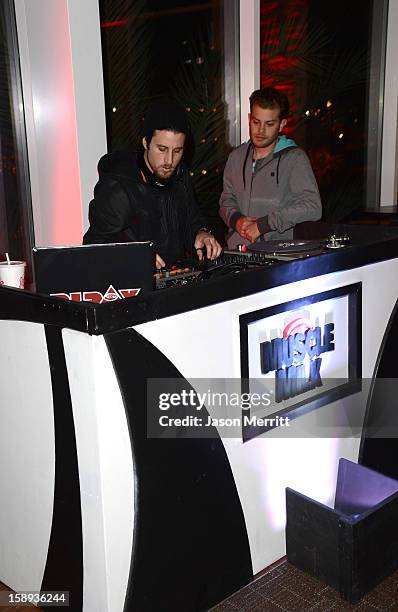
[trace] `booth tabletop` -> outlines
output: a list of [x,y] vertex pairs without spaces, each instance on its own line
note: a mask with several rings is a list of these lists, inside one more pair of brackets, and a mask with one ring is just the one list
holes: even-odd
[[304,258],[288,261],[280,261],[261,267],[236,274],[232,273],[179,287],[157,290],[142,296],[100,304],[87,302],[75,302],[29,291],[0,286],[0,320],[19,320],[42,323],[72,329],[94,335],[100,335],[128,327],[159,319],[249,295],[275,287],[336,272],[360,267],[398,257],[398,232],[397,228],[374,226],[368,227],[347,225],[330,226],[321,223],[312,224],[310,236],[301,230],[301,237],[319,239],[327,234],[327,228],[344,233],[350,236],[350,245],[342,249],[311,253]]

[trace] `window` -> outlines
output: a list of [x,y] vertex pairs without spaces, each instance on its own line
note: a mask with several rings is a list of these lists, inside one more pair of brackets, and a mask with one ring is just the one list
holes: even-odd
[[33,228],[31,212],[31,205],[24,122],[23,118],[21,85],[16,37],[15,17],[11,2],[6,0],[0,4],[0,164],[0,256],[3,260],[7,251],[12,259],[22,259],[28,262],[28,282],[31,269],[31,255],[33,243]]
[[219,237],[225,232],[218,214],[218,201],[222,188],[223,168],[231,148],[239,143],[240,134],[237,119],[238,100],[237,73],[237,0],[196,1],[191,3],[181,0],[165,3],[160,0],[100,0],[101,27],[107,123],[108,145],[109,150],[131,145],[138,148],[140,144],[142,118],[147,107],[152,101],[164,98],[172,99],[186,109],[189,115],[193,138],[186,156],[198,200],[212,228]]
[[261,86],[275,86],[284,90],[290,99],[292,115],[287,127],[289,133],[309,154],[320,187],[325,221],[338,222],[356,210],[374,207],[380,196],[381,117],[379,102],[382,97],[382,87],[384,72],[387,2],[383,0],[352,0],[348,2],[338,2],[311,0],[280,0],[276,2],[261,1]]

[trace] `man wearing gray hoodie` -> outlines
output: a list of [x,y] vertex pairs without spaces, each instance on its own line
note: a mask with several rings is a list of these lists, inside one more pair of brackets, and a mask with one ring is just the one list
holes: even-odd
[[258,240],[290,240],[293,236],[293,229],[296,224],[306,221],[315,221],[320,219],[322,210],[318,187],[307,155],[293,140],[281,135],[289,114],[289,104],[286,95],[273,88],[264,88],[253,92],[250,98],[249,126],[250,140],[236,148],[229,156],[224,172],[223,192],[220,199],[220,215],[229,229],[227,240],[228,248],[236,248],[237,244],[249,244]]

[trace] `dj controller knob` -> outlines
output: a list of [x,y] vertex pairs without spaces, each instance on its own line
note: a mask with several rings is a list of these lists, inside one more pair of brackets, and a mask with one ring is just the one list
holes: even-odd
[[328,239],[326,243],[326,247],[330,249],[335,249],[342,248],[349,245],[350,243],[350,237],[347,235],[340,235],[332,234]]

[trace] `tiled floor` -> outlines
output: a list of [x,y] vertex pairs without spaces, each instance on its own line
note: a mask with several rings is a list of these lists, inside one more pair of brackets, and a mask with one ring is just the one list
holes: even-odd
[[[361,612],[372,612],[383,611],[398,612],[398,571],[384,581],[357,604],[352,606],[340,598],[338,593],[324,584],[283,561],[226,601],[212,608],[211,612],[302,612],[306,611],[321,612],[344,612],[350,610]],[[0,612],[32,612],[30,611],[43,612],[38,608],[27,606],[12,607],[0,605]],[[0,583],[0,593],[10,590]],[[174,612],[168,609],[158,612]]]
[[320,611],[342,612],[348,610],[354,610],[360,612],[368,612],[385,611],[398,612],[398,571],[384,581],[357,604],[351,605],[342,600],[337,592],[316,579],[302,572],[284,560],[280,565],[276,566],[226,601],[212,608],[211,612],[243,612]]

